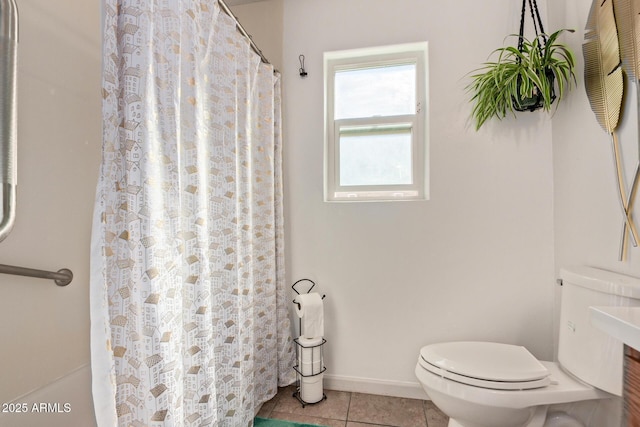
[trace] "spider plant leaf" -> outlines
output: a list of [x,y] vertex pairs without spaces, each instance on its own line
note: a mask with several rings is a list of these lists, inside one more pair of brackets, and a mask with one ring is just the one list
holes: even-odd
[[640,0],[613,0],[615,18],[618,30],[620,52],[624,71],[632,78],[636,80],[640,80]]
[[587,21],[583,51],[585,62],[585,87],[591,106],[599,123],[608,134],[612,134],[618,125],[621,111],[624,80],[621,64],[617,30],[613,7],[613,0],[594,0]]
[[566,82],[570,82],[570,78],[571,78],[569,70],[566,66],[562,66],[558,67],[554,67],[553,70],[555,77],[555,81],[557,82],[558,92],[558,97],[561,98],[564,96],[566,90],[565,86]]

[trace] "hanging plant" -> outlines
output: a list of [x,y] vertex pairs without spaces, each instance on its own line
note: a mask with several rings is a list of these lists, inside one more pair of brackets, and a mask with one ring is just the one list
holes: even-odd
[[[575,72],[575,56],[565,44],[560,43],[556,40],[564,31],[573,32],[573,30],[561,29],[547,36],[544,32],[535,1],[528,0],[523,0],[522,16],[519,35],[513,35],[518,41],[517,45],[498,48],[492,54],[497,54],[497,60],[493,62],[486,62],[483,67],[475,70],[471,77],[472,81],[466,88],[472,95],[471,100],[474,104],[472,115],[477,130],[489,119],[495,117],[501,120],[509,113],[520,111],[550,110],[553,102],[561,99],[576,81]],[[536,30],[536,37],[529,41],[523,36],[525,7],[529,1]],[[534,9],[537,17],[533,17]]]

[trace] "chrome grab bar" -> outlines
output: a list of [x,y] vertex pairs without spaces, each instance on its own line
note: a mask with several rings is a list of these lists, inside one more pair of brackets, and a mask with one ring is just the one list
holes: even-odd
[[14,224],[16,208],[17,162],[17,56],[18,34],[18,12],[15,0],[0,0],[0,182],[2,195],[0,225],[0,241],[4,240],[10,232]]
[[[17,56],[18,34],[18,13],[16,0],[0,0],[0,188],[2,200],[0,206],[0,241],[4,240],[8,235],[13,227],[15,220],[16,206],[17,166]],[[67,269],[62,269],[54,272],[0,264],[0,273],[48,279],[53,279],[58,286],[66,286],[73,280],[73,273]]]
[[6,265],[0,264],[0,273],[23,276],[41,278],[54,280],[58,286],[67,286],[73,280],[73,274],[71,270],[65,268],[61,269],[56,272],[52,272],[48,271],[22,267]]

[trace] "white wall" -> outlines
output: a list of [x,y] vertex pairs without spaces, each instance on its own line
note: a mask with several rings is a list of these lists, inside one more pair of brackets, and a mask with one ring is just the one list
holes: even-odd
[[[505,35],[518,31],[519,5],[504,0],[441,2],[414,0],[285,0],[283,56],[285,145],[285,174],[288,281],[307,277],[316,281],[321,292],[326,293],[326,359],[328,384],[351,389],[363,386],[374,392],[413,393],[418,387],[413,371],[421,345],[446,340],[491,340],[526,345],[538,358],[553,358],[552,326],[554,273],[553,252],[553,181],[550,117],[539,113],[521,115],[516,123],[511,117],[475,133],[468,119],[470,108],[464,88],[469,81],[465,74],[481,64],[491,51],[502,44]],[[323,203],[323,91],[322,56],[325,51],[419,41],[429,41],[430,81],[430,158],[431,200],[424,202],[375,203]],[[298,77],[298,55],[306,55],[307,79]]]
[[[100,75],[100,2],[81,0],[19,0],[18,4],[20,21],[19,48],[18,193],[16,226],[6,240],[0,243],[0,263],[54,271],[64,267],[73,270],[74,280],[69,286],[60,289],[50,280],[0,275],[0,403],[18,402],[31,391],[46,403],[74,402],[70,412],[55,419],[67,425],[92,425],[93,412],[86,402],[76,404],[78,392],[56,386],[56,381],[66,385],[66,375],[73,373],[75,388],[80,384],[85,395],[90,394],[90,375],[76,376],[78,369],[89,363],[89,247],[92,209],[101,150]],[[10,426],[37,425],[34,413],[10,420]],[[55,392],[48,394],[37,393],[46,386]]]

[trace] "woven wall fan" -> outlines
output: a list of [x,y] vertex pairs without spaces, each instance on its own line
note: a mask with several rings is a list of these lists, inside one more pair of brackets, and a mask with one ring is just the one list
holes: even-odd
[[[622,163],[620,147],[617,131],[622,112],[622,102],[624,90],[624,81],[622,53],[626,59],[628,73],[632,70],[633,75],[637,76],[637,37],[635,33],[634,16],[629,15],[629,19],[621,19],[621,11],[638,7],[638,2],[629,0],[593,0],[585,30],[585,41],[583,45],[583,51],[585,62],[585,88],[593,111],[601,127],[610,135],[621,210],[624,218],[619,256],[620,261],[626,257],[627,236],[630,235],[633,246],[638,244],[638,233],[632,217],[632,211],[640,169],[638,165],[628,194],[622,169]],[[618,12],[614,13],[614,5]],[[619,25],[615,24],[618,17]]]
[[[640,104],[640,1],[636,0],[613,0],[614,8],[622,61],[623,69],[634,82],[636,89],[637,99]],[[630,216],[633,211],[637,183],[640,176],[640,162],[637,162],[635,172],[627,201],[627,211]],[[623,223],[622,240],[622,247],[620,259],[623,259],[626,245],[627,220],[626,219]],[[640,118],[637,118],[637,125],[640,127]],[[640,108],[638,108],[637,113],[640,117]],[[640,138],[640,128],[637,136]],[[638,153],[640,156],[640,143]]]

